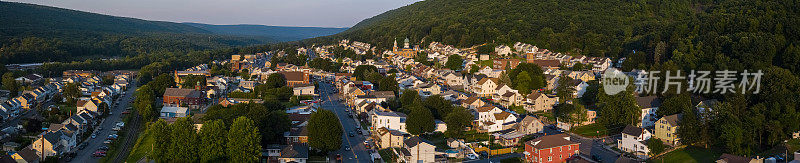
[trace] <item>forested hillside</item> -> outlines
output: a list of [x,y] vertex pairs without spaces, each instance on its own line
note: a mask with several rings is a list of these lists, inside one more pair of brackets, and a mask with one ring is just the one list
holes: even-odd
[[218,34],[248,36],[261,36],[271,38],[280,41],[293,41],[317,37],[332,35],[346,30],[348,28],[336,28],[314,27],[299,27],[277,26],[255,25],[216,25],[193,23],[183,23],[192,26]]
[[303,39],[334,34],[346,30],[342,28],[288,27],[280,27],[253,25],[241,25],[223,26],[200,24],[190,24],[144,20],[132,18],[111,16],[60,8],[30,4],[0,1],[0,49],[0,64],[60,61],[68,62],[73,61],[82,61],[87,59],[118,58],[156,52],[177,52],[184,53],[190,51],[245,46]]

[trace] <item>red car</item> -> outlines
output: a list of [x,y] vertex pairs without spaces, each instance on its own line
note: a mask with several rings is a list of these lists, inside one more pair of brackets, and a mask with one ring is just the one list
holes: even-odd
[[101,150],[99,150],[93,153],[94,158],[95,157],[102,157],[106,156],[106,152]]

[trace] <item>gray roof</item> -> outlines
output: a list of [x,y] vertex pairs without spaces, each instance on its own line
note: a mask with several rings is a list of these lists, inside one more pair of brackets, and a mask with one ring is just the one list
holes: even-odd
[[387,116],[404,117],[406,117],[408,116],[403,113],[397,112],[374,112],[376,115]]
[[634,136],[638,136],[642,135],[644,129],[642,129],[642,128],[630,125],[629,125],[625,127],[625,128],[622,132],[622,133]]
[[408,139],[404,140],[404,144],[409,148],[415,147],[417,145],[423,143],[431,144],[432,146],[432,143],[427,140],[423,139],[418,136],[415,136]]
[[283,148],[281,151],[280,157],[283,158],[308,158],[308,146],[301,144],[293,144]]
[[659,107],[661,104],[661,100],[658,99],[657,96],[647,96],[645,97],[636,97],[637,105],[641,107],[642,108],[646,108]]

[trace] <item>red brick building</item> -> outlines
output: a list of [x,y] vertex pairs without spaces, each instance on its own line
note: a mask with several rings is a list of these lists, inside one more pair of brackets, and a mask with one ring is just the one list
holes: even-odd
[[184,106],[193,109],[199,108],[202,104],[204,100],[204,93],[200,91],[193,89],[168,88],[167,88],[163,96],[163,106]]
[[310,80],[309,75],[303,72],[295,71],[284,71],[282,72],[277,72],[283,75],[285,75],[284,76],[287,82],[287,85],[291,87],[295,87],[297,85],[303,85],[310,84]]
[[523,153],[526,161],[528,162],[541,163],[554,163],[567,162],[568,159],[575,157],[579,154],[579,143],[571,141],[569,136],[565,134],[559,134],[553,135],[543,136],[525,143],[525,152]]

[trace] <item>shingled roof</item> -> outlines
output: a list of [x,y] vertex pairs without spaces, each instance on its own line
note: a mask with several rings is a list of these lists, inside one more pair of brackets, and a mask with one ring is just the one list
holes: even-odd
[[579,143],[568,140],[569,136],[565,134],[558,134],[554,135],[549,135],[540,137],[526,142],[526,144],[531,146],[537,149],[545,149],[574,144],[579,144]]
[[195,98],[199,98],[203,97],[203,93],[199,91],[192,89],[171,88],[167,88],[165,91],[164,96],[167,97],[167,96],[174,97],[182,97]]

